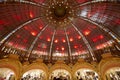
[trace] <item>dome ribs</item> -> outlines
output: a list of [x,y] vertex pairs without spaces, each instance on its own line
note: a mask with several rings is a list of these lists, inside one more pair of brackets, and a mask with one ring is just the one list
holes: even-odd
[[55,29],[53,34],[52,37],[51,43],[50,46],[50,51],[49,53],[50,59],[49,59],[51,63],[52,59],[52,54],[53,56],[52,50],[54,42],[55,35],[56,33],[56,29]]
[[95,25],[101,29],[106,33],[111,36],[114,40],[115,42],[120,43],[117,41],[120,41],[120,37],[118,36],[116,35],[118,34],[116,34],[104,26],[99,24],[98,23],[93,21],[89,19],[84,17],[79,17],[82,19],[90,23]]
[[68,54],[68,58],[69,62],[72,62],[72,59],[71,61],[72,57],[71,52],[71,48],[68,36],[66,30],[66,28],[64,28],[67,41],[69,51]]
[[34,40],[33,41],[30,47],[29,47],[27,56],[29,59],[30,54],[31,54],[35,44],[36,44],[36,43],[38,39],[42,33],[48,26],[50,24],[47,24],[38,34]]
[[96,60],[93,50],[88,41],[82,33],[77,29],[76,24],[75,26],[72,22],[71,24],[74,28],[79,34],[82,38],[84,42],[87,47],[89,52],[90,52],[90,56],[91,56],[93,61],[95,61]]
[[39,18],[35,18],[26,22],[22,24],[12,31],[0,41],[0,46],[11,36],[20,29],[24,27],[24,26],[28,24],[41,18],[42,17],[37,17]]

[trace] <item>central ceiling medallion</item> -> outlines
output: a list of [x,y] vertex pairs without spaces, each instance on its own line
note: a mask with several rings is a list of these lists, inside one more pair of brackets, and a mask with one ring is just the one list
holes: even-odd
[[47,20],[45,20],[49,22],[49,23],[57,28],[60,27],[65,27],[70,24],[71,20],[72,21],[74,17],[74,8],[73,10],[71,4],[70,4],[66,1],[61,1],[63,0],[59,1],[54,1],[51,3],[49,3],[49,8],[46,9],[46,15],[45,15]]
[[67,12],[67,8],[65,6],[61,6],[62,4],[58,5],[57,5],[54,10],[54,15],[57,17],[55,18],[61,19],[59,18],[64,18]]

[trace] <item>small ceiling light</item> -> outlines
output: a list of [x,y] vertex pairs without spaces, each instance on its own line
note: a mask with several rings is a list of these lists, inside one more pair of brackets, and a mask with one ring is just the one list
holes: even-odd
[[56,49],[57,50],[59,50],[58,46]]
[[39,29],[42,29],[44,27],[40,26]]
[[31,11],[29,15],[31,19],[32,17],[33,19],[33,13]]
[[31,35],[36,36],[37,33],[35,32],[31,32]]
[[64,44],[66,41],[65,39],[62,40]]
[[65,49],[64,47],[61,48],[63,52]]
[[79,47],[77,46],[76,44],[74,47],[75,49]]
[[47,41],[50,42],[51,40],[52,39],[48,38]]
[[58,40],[53,41],[56,43],[58,43]]
[[100,39],[103,39],[105,37],[102,35],[100,35]]
[[84,32],[84,36],[85,34],[86,36],[90,34],[90,30],[85,30]]
[[78,36],[78,39],[81,39],[81,36]]
[[74,41],[73,40],[73,38],[70,38],[70,42]]

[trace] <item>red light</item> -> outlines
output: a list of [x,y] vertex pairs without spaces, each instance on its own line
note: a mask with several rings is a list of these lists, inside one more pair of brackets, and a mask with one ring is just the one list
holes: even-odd
[[97,41],[96,37],[94,40],[93,38],[93,42],[96,42]]
[[87,15],[89,16],[87,17],[91,17],[91,15],[89,11]]
[[29,15],[31,19],[32,17],[33,19],[33,13],[31,11]]
[[58,43],[58,40],[53,41],[56,43]]
[[70,38],[71,43],[73,40],[73,38]]
[[90,30],[85,30],[84,32],[84,36],[85,34],[86,36],[90,34]]
[[100,49],[100,47],[98,46],[95,48]]
[[61,48],[63,52],[65,49],[64,47]]
[[74,47],[75,49],[79,47],[75,45]]
[[104,36],[102,35],[100,35],[92,39],[93,42],[95,42],[104,38]]
[[28,30],[28,28],[29,27],[25,26],[24,29]]
[[67,41],[63,39],[64,40],[62,40],[64,44],[65,42]]
[[52,39],[48,38],[47,41],[50,42],[51,40]]
[[37,33],[35,32],[31,32],[31,35],[36,36]]
[[42,26],[40,26],[39,29],[42,29]]
[[81,39],[81,36],[78,36],[78,39]]
[[56,49],[59,50],[58,46]]
[[100,35],[100,39],[103,39],[104,38],[103,35]]
[[44,45],[43,48],[46,49],[47,47],[48,46]]

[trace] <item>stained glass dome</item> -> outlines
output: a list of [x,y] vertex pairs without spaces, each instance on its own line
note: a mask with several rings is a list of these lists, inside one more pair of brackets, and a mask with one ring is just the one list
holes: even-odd
[[[21,61],[25,61],[27,60],[31,62],[38,58],[42,58],[45,62],[49,63],[50,62],[54,63],[57,60],[63,60],[67,63],[73,63],[80,58],[82,58],[89,62],[90,61],[100,61],[101,57],[101,54],[108,53],[106,52],[116,51],[120,52],[120,4],[119,0],[65,0],[0,0],[0,42],[1,58],[5,57],[9,54],[16,54],[20,55],[20,59]],[[118,54],[112,54],[115,55],[120,55]]]

